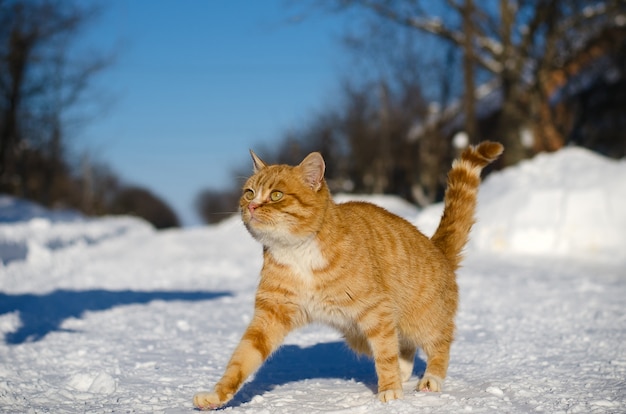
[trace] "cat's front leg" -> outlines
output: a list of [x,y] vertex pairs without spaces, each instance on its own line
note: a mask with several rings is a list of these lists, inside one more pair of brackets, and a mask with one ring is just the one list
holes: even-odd
[[212,410],[220,407],[232,399],[237,391],[248,376],[255,371],[262,363],[264,359],[253,343],[246,339],[242,339],[232,356],[222,377],[211,392],[201,392],[194,395],[193,402],[195,407],[204,410]]
[[249,375],[256,371],[267,358],[282,342],[284,338],[291,328],[290,320],[283,314],[279,317],[276,311],[269,312],[257,309],[254,317],[233,354],[222,377],[211,392],[201,392],[196,394],[193,399],[193,403],[196,408],[203,410],[211,410],[219,408],[231,400]]
[[378,399],[383,402],[387,402],[392,400],[404,398],[399,369],[398,354],[390,354],[387,356],[375,354],[374,358],[378,381]]
[[380,401],[387,402],[396,399],[403,398],[403,394],[399,360],[399,345],[396,331],[392,324],[388,324],[381,321],[379,324],[365,331],[365,333],[368,338],[371,348],[378,380],[378,397]]

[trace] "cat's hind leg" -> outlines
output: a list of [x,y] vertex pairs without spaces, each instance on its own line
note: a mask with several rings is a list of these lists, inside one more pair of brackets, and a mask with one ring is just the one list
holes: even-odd
[[445,340],[432,344],[423,345],[423,349],[427,356],[427,365],[425,373],[418,383],[417,388],[418,391],[427,391],[440,392],[442,389],[443,381],[446,375],[449,361],[449,356],[451,341]]

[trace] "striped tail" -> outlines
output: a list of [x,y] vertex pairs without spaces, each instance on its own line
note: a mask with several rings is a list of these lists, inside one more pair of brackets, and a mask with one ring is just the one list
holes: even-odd
[[454,161],[448,176],[448,181],[444,201],[445,206],[442,218],[438,227],[431,239],[436,246],[442,251],[454,270],[458,268],[462,258],[462,251],[468,240],[470,230],[474,222],[478,188],[480,183],[480,175],[483,168],[499,157],[504,148],[500,143],[485,141],[475,146],[471,146],[464,150],[460,158]]

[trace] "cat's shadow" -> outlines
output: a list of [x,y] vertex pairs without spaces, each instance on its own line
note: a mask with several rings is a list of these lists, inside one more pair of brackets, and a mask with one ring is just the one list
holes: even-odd
[[[315,379],[337,379],[362,383],[374,393],[377,391],[377,379],[372,358],[360,357],[350,350],[344,342],[338,342],[321,343],[308,347],[302,347],[295,345],[284,345],[268,360],[264,363],[253,379],[245,384],[226,407],[235,407],[248,402],[256,395],[262,395],[278,386],[293,382]],[[413,371],[413,375],[421,375],[424,371],[427,363],[416,357]]]

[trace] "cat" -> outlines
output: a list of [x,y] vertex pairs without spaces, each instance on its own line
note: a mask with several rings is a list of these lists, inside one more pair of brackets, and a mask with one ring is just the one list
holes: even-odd
[[453,340],[458,297],[455,273],[462,258],[461,254],[473,222],[481,170],[503,152],[503,145],[486,140],[475,147],[468,147],[454,163],[449,173],[442,219],[434,235],[429,239],[410,223],[378,206],[364,202],[334,203],[324,178],[325,164],[319,152],[310,153],[298,166],[268,165],[251,151],[254,173],[244,185],[240,205],[243,223],[252,236],[263,245],[264,261],[256,294],[254,316],[232,356],[222,377],[211,392],[202,392],[194,395],[193,404],[200,409],[216,409],[230,401],[249,375],[256,371],[272,352],[276,350],[290,331],[312,322],[325,323],[339,330],[352,350],[373,357],[378,381],[378,398],[384,402],[403,397],[402,383],[411,377],[416,349],[421,347],[427,358],[426,369],[416,388],[422,391],[440,391],[448,368],[450,347]]

